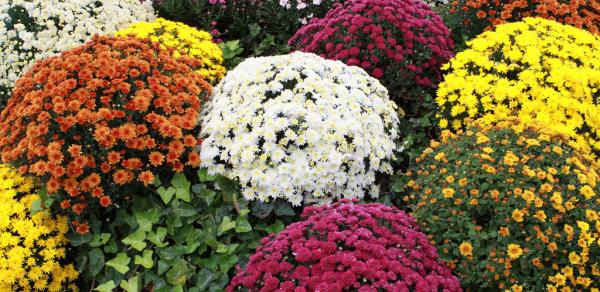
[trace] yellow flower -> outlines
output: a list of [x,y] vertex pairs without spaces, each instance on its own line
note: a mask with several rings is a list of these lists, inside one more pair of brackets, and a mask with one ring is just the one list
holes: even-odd
[[589,229],[589,224],[583,221],[577,221],[577,224],[580,229],[584,232],[587,232]]
[[461,187],[465,187],[467,185],[468,181],[466,178],[463,178],[458,181],[460,182],[458,182]]
[[487,136],[479,134],[477,137],[476,142],[477,144],[481,144],[489,142],[489,138]]
[[439,152],[441,153],[436,154],[434,157],[435,160],[439,161],[444,159],[445,157],[445,153],[443,152]]
[[521,247],[517,244],[509,244],[507,249],[507,253],[511,259],[516,259],[520,257],[523,253],[523,251]]
[[525,190],[521,196],[525,201],[529,203],[533,201],[535,198],[535,196],[533,192],[529,190]]
[[472,256],[473,247],[472,247],[471,243],[467,242],[462,242],[459,247],[460,254],[464,256]]
[[449,176],[445,178],[446,182],[451,183],[453,183],[455,180],[453,176]]
[[495,151],[491,148],[489,147],[485,147],[481,150],[484,152],[488,154],[490,154],[494,152]]
[[515,209],[514,211],[513,209],[512,215],[511,217],[517,222],[523,222],[523,218],[524,214],[521,210],[517,209]]
[[576,265],[578,265],[580,263],[581,257],[575,252],[571,252],[570,254],[569,252],[569,257],[568,257],[571,264]]
[[523,291],[523,287],[521,285],[513,284],[515,285],[511,286],[513,292],[521,292]]
[[541,221],[546,221],[547,216],[546,215],[544,211],[543,210],[539,210],[535,213],[534,217]]
[[442,193],[445,199],[446,198],[452,198],[454,196],[455,192],[455,190],[451,188],[444,188],[442,191]]
[[509,228],[505,227],[500,227],[499,234],[502,236],[508,236],[510,233]]
[[595,195],[595,193],[593,189],[588,185],[587,185],[580,187],[580,193],[588,200],[592,199]]
[[508,151],[504,157],[504,163],[509,166],[513,166],[517,164],[519,161],[519,157],[516,156],[513,152],[509,151]]

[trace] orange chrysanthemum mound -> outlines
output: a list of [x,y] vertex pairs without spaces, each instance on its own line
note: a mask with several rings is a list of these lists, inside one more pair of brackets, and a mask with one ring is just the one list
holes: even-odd
[[600,2],[596,0],[505,0],[501,1],[495,0],[479,0],[477,1],[465,0],[454,1],[452,11],[461,12],[466,12],[471,16],[473,23],[482,22],[489,29],[496,25],[511,22],[519,21],[526,17],[539,17],[552,20],[584,29],[597,34],[600,34]]
[[151,183],[153,175],[184,171],[185,167],[199,166],[199,156],[193,149],[197,144],[197,119],[203,99],[210,95],[211,87],[195,70],[201,65],[197,60],[186,57],[175,59],[168,52],[149,40],[126,37],[108,37],[98,36],[82,46],[39,62],[16,83],[12,97],[0,117],[0,150],[2,161],[19,166],[19,171],[40,177],[50,194],[54,194],[62,209],[82,223],[87,207],[105,207],[124,202],[124,189]]

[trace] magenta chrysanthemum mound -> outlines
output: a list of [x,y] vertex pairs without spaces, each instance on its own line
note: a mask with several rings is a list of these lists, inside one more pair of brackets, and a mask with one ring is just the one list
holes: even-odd
[[295,49],[316,54],[329,59],[340,60],[349,65],[360,66],[382,82],[396,99],[405,100],[419,99],[437,85],[441,79],[440,67],[453,55],[453,43],[448,29],[440,17],[423,0],[350,0],[334,7],[324,18],[314,19],[302,28],[290,39],[289,44]]
[[363,291],[382,289],[389,291],[461,291],[459,282],[445,265],[439,263],[437,251],[429,242],[425,234],[421,233],[414,219],[396,208],[377,203],[362,205],[356,205],[347,200],[342,200],[341,203],[319,207],[310,206],[306,208],[302,216],[304,220],[289,226],[277,236],[273,235],[262,240],[262,244],[250,258],[248,265],[235,276],[226,291],[246,290],[256,291],[340,291],[349,289]]

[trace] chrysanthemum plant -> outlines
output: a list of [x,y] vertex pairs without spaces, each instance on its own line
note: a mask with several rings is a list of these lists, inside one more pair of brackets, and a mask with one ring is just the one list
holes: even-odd
[[74,283],[79,275],[72,263],[67,265],[66,256],[68,248],[65,236],[68,230],[68,219],[62,216],[55,218],[51,217],[47,212],[40,212],[40,206],[33,203],[39,198],[36,193],[37,189],[32,179],[19,175],[15,169],[5,165],[0,165],[0,291],[55,291],[76,290]]
[[10,101],[0,116],[0,152],[3,161],[17,166],[20,173],[39,177],[46,191],[58,204],[62,212],[71,216],[73,226],[81,235],[89,232],[89,226],[85,221],[87,210],[128,204],[130,195],[140,188],[153,182],[155,176],[174,174],[199,165],[199,154],[193,151],[197,144],[197,119],[202,101],[211,93],[211,86],[196,72],[201,62],[190,57],[172,58],[170,53],[148,39],[97,36],[82,46],[36,63],[17,83]]
[[447,73],[438,90],[436,101],[441,109],[438,114],[439,124],[442,129],[464,129],[467,125],[467,120],[481,118],[487,123],[513,115],[517,116],[525,123],[537,121],[546,123],[552,129],[573,137],[579,143],[589,143],[596,154],[600,153],[600,111],[598,100],[600,96],[600,37],[574,27],[539,18],[528,18],[520,22],[499,25],[492,31],[483,34],[468,43],[468,49],[456,55],[446,67]]
[[222,64],[223,60],[222,52],[218,45],[213,42],[213,38],[210,33],[188,26],[180,22],[175,22],[167,20],[163,18],[159,18],[152,22],[140,22],[132,25],[115,33],[116,36],[123,36],[132,35],[142,38],[149,38],[154,42],[160,43],[166,49],[172,49],[173,56],[177,58],[183,53],[188,55],[201,61],[201,66],[198,72],[207,80],[213,84],[217,84],[223,77],[226,71]]
[[389,100],[386,88],[360,68],[347,66],[341,62],[327,60],[312,54],[298,52],[288,55],[247,59],[228,74],[217,87],[202,117],[201,137],[203,141],[201,147],[202,166],[207,167],[211,174],[218,173],[228,176],[241,184],[244,197],[249,200],[267,201],[281,197],[297,206],[303,203],[326,202],[339,197],[360,198],[367,192],[373,197],[377,197],[380,191],[376,181],[377,174],[386,175],[392,172],[391,164],[396,148],[395,141],[399,138],[397,108],[393,102]]
[[600,256],[599,237],[600,220],[599,213],[599,165],[585,145],[579,145],[541,125],[530,124],[525,127],[518,119],[513,118],[488,125],[477,121],[465,132],[452,133],[444,131],[440,142],[434,141],[418,160],[416,165],[406,177],[406,200],[412,203],[413,214],[444,260],[448,262],[466,290],[556,291],[593,290],[599,288],[600,271],[597,260]]
[[302,221],[289,225],[282,233],[264,238],[246,266],[238,272],[229,285],[226,291],[379,291],[461,291],[459,282],[451,273],[449,268],[439,261],[437,250],[429,243],[425,234],[421,233],[414,219],[396,208],[377,203],[362,205],[357,205],[342,199],[342,202],[320,207],[305,207]]

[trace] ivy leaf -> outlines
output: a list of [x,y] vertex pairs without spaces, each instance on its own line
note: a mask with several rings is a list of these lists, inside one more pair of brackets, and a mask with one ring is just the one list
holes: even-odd
[[170,187],[167,189],[166,189],[162,186],[157,189],[157,193],[158,193],[165,204],[168,204],[171,200],[173,196],[176,193],[176,189],[172,187]]
[[137,231],[129,235],[122,240],[124,244],[132,246],[135,250],[141,251],[145,248],[147,244],[143,241],[146,239],[146,233],[140,229],[137,230]]
[[154,264],[152,256],[153,256],[153,251],[151,250],[144,250],[143,252],[143,256],[136,255],[134,259],[134,264],[138,265],[138,264],[143,266],[143,267],[147,269],[151,269],[152,268]]
[[171,183],[171,184],[176,190],[176,198],[183,200],[185,202],[191,202],[190,191],[191,182],[189,182],[183,173],[178,173],[172,178]]
[[258,217],[260,219],[264,219],[268,217],[270,215],[273,210],[273,206],[270,204],[260,201],[254,201],[251,206],[252,211],[254,216]]
[[75,247],[80,246],[87,243],[92,239],[92,235],[90,234],[83,235],[77,234],[74,235],[69,237],[69,241],[70,245]]
[[158,222],[160,218],[160,210],[156,208],[154,208],[147,211],[134,211],[134,215],[139,226],[139,229],[143,231],[149,231],[152,229],[152,225]]
[[167,229],[164,227],[158,227],[155,233],[152,231],[148,233],[147,238],[148,240],[158,247],[162,248],[168,245],[168,243],[163,243],[163,241],[167,233]]
[[42,203],[41,199],[40,199],[33,201],[31,205],[30,211],[30,215],[33,216],[40,212],[41,212],[45,209],[42,208]]
[[176,262],[166,274],[167,280],[169,284],[176,285],[184,284],[187,280],[188,274],[190,274],[192,271],[188,265],[184,260],[180,260]]
[[135,276],[126,281],[125,280],[121,281],[120,286],[122,288],[126,291],[129,292],[137,292],[140,290],[139,287],[139,280],[138,276]]
[[173,214],[179,217],[189,217],[197,214],[198,213],[196,209],[192,206],[191,205],[186,203],[181,203],[183,204],[178,204],[173,206],[172,211],[173,209]]
[[238,261],[238,256],[234,254],[220,254],[219,256],[218,254],[219,261],[219,265],[220,269],[222,272],[227,273]]
[[223,192],[223,193],[231,195],[235,193],[237,189],[237,187],[236,183],[232,180],[222,175],[218,175],[216,180],[220,188]]
[[208,269],[204,268],[197,273],[197,280],[196,284],[197,288],[201,291],[206,291],[211,281],[212,282],[215,278],[216,280],[216,275]]
[[275,214],[278,216],[293,216],[296,214],[295,213],[291,206],[291,203],[290,203],[286,201],[278,200],[274,202],[274,206]]
[[127,255],[126,253],[118,253],[116,257],[107,262],[106,261],[106,265],[111,267],[113,268],[120,273],[123,274],[127,273],[129,270],[129,266],[128,266],[131,260]]
[[236,227],[236,222],[231,220],[232,219],[228,216],[224,216],[222,220],[220,225],[218,229],[218,233],[219,235],[227,231]]
[[266,227],[265,230],[266,231],[270,234],[272,233],[277,234],[282,231],[285,227],[285,226],[281,220],[276,220],[273,224]]
[[242,216],[237,218],[235,223],[236,223],[235,229],[236,233],[243,233],[248,232],[252,230],[252,228],[251,224],[247,221],[247,217],[246,216]]
[[89,246],[94,247],[98,247],[106,244],[109,240],[111,236],[111,234],[109,233],[105,233],[97,234],[97,233],[93,235],[91,240],[88,244]]
[[102,250],[98,248],[93,248],[95,249],[90,250],[88,254],[89,260],[89,269],[92,276],[97,276],[104,267],[105,263],[105,259],[104,254]]
[[112,292],[115,287],[116,289],[116,285],[113,279],[109,281],[104,283],[100,285],[99,285],[93,289],[94,291],[105,292]]
[[[198,176],[201,182],[211,182],[215,180],[218,175],[212,175],[208,174],[208,170],[205,168],[203,168],[198,171]],[[226,43],[230,43],[233,41],[230,41]]]
[[261,30],[261,28],[258,24],[254,23],[252,23],[248,25],[248,26],[250,33],[251,36],[254,37],[258,36]]

